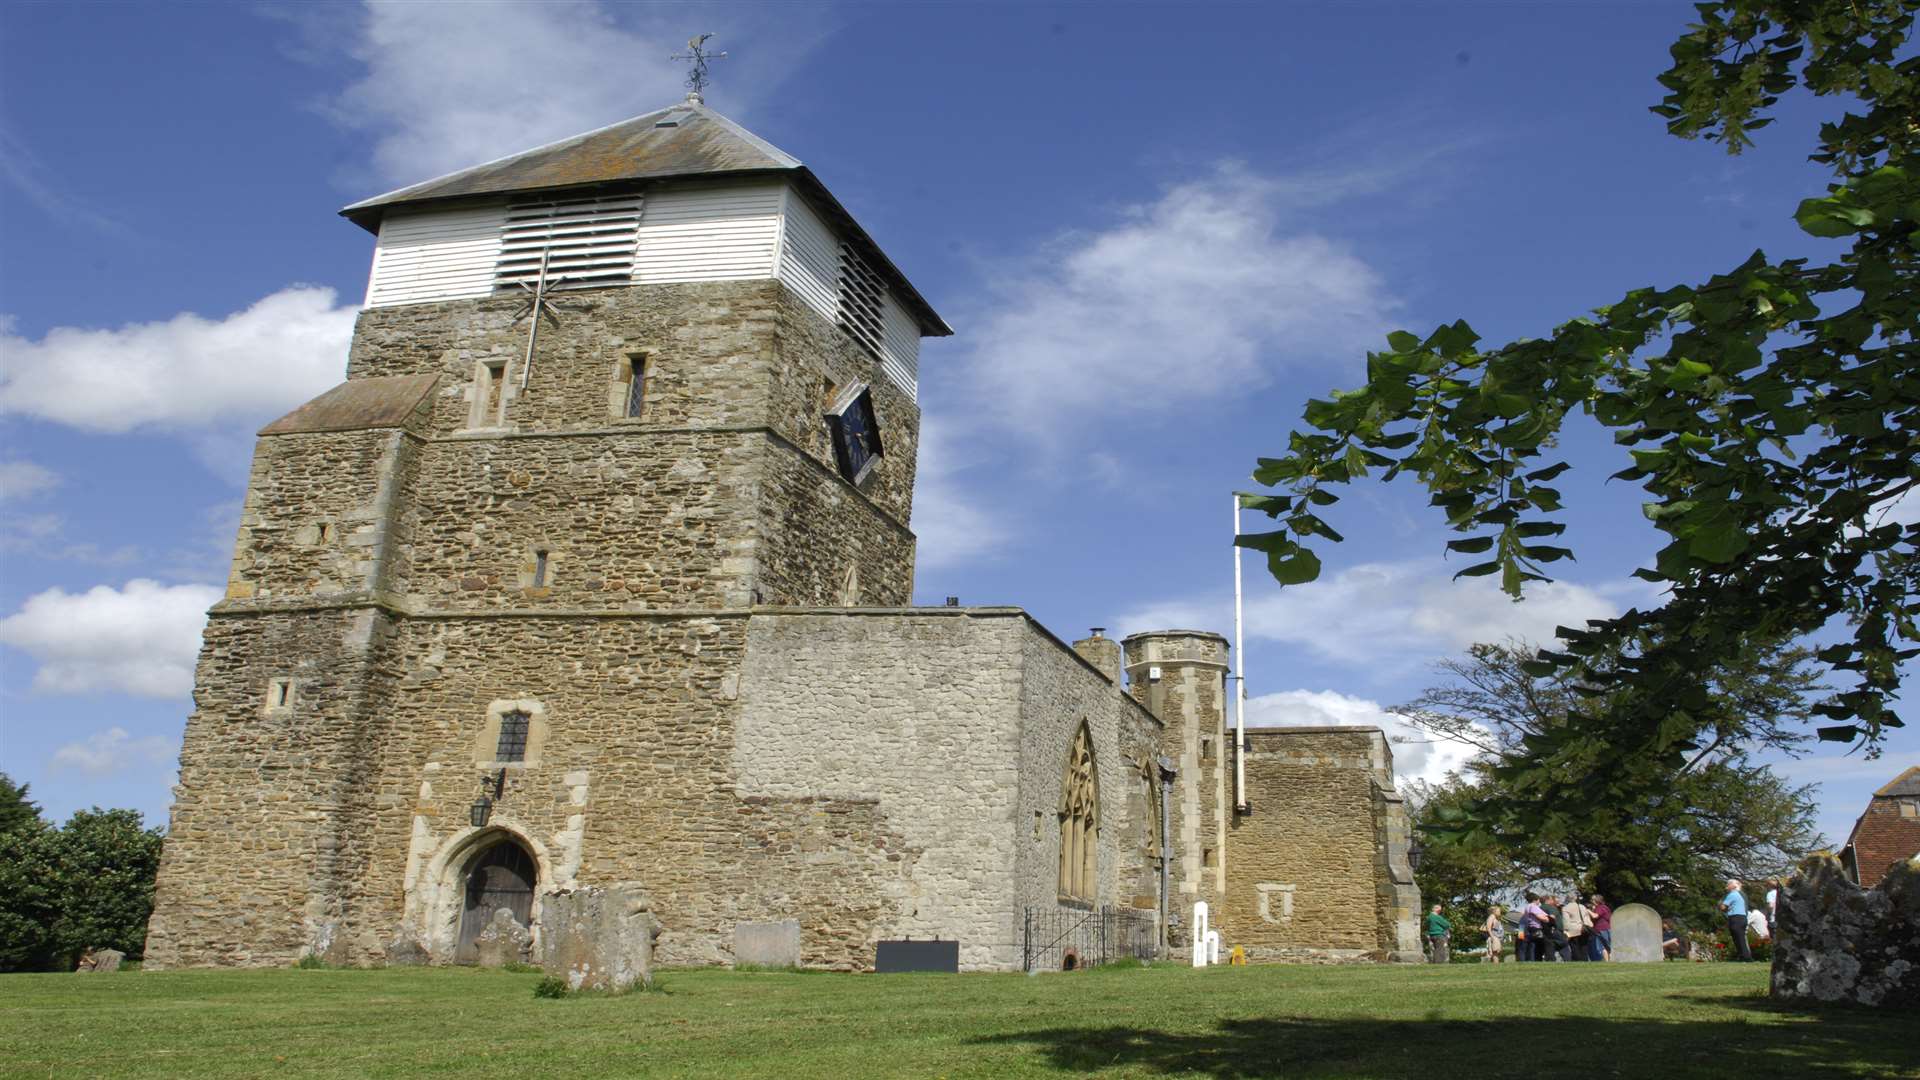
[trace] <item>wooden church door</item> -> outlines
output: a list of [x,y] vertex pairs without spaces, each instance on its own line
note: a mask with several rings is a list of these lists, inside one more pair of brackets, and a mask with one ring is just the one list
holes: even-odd
[[456,963],[473,963],[477,958],[476,939],[499,908],[507,908],[522,927],[529,926],[537,871],[530,855],[517,843],[504,839],[485,851],[474,863],[468,874],[456,959]]

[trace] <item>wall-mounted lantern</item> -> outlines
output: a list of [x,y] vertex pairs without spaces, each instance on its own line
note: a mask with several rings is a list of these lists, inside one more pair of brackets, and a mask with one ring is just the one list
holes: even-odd
[[488,824],[494,803],[503,794],[505,773],[505,769],[501,769],[496,777],[481,777],[482,791],[480,797],[473,802],[469,809],[469,820],[471,825],[477,829]]
[[1424,855],[1424,847],[1417,831],[1412,839],[1407,853],[1407,857],[1410,869],[1417,872]]

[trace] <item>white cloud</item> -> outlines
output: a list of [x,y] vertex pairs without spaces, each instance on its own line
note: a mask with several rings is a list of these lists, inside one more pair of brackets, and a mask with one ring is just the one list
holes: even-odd
[[931,415],[924,417],[919,442],[912,526],[917,538],[917,564],[920,569],[942,569],[971,560],[1002,545],[1010,534],[990,505],[973,498],[961,482],[961,474],[976,463],[968,459],[944,422]]
[[1276,727],[1338,725],[1345,726],[1362,725],[1382,728],[1391,744],[1396,777],[1401,780],[1439,781],[1472,758],[1474,751],[1464,745],[1436,738],[1386,711],[1379,703],[1330,690],[1316,691],[1298,689],[1250,697],[1247,703],[1248,727]]
[[51,761],[56,769],[71,769],[95,776],[106,776],[145,766],[167,766],[174,763],[179,748],[173,740],[158,735],[134,738],[123,728],[116,726],[90,736],[83,741],[70,742],[57,748]]
[[1313,583],[1279,589],[1250,601],[1245,608],[1249,636],[1303,646],[1329,659],[1358,663],[1383,654],[1451,655],[1477,643],[1514,638],[1539,643],[1551,642],[1555,625],[1583,626],[1585,621],[1618,615],[1622,607],[1601,590],[1566,581],[1528,584],[1524,600],[1516,603],[1502,593],[1491,577],[1452,580],[1455,567],[1436,560],[1360,564]]
[[1296,228],[1297,211],[1322,200],[1296,181],[1265,177],[1228,162],[1199,178],[1172,186],[1150,203],[1129,208],[1105,230],[1061,236],[1030,260],[992,283],[994,307],[979,321],[964,379],[1011,427],[1045,443],[1075,425],[1258,389],[1280,368],[1356,363],[1366,343],[1377,338],[1393,305],[1378,274],[1340,242]]
[[[1582,627],[1586,620],[1619,615],[1623,596],[1638,600],[1643,589],[1635,583],[1599,589],[1567,581],[1529,584],[1522,602],[1511,601],[1490,578],[1451,579],[1456,567],[1437,559],[1356,565],[1309,584],[1257,591],[1245,601],[1245,628],[1250,641],[1272,641],[1303,648],[1325,659],[1377,668],[1384,658],[1412,667],[1457,654],[1472,644],[1517,639],[1543,644],[1552,642],[1556,625]],[[1223,633],[1232,623],[1231,595],[1210,595],[1145,603],[1113,619],[1122,634],[1169,628],[1208,629]],[[1249,574],[1261,573],[1258,554],[1247,554]]]
[[122,590],[103,585],[78,594],[55,588],[31,596],[16,613],[0,620],[0,643],[18,648],[39,661],[32,686],[38,691],[59,694],[118,692],[155,697],[178,697],[190,693],[206,610],[222,595],[222,589],[208,584],[163,585],[148,579],[133,579]]
[[23,460],[0,461],[0,502],[28,498],[56,487],[61,481],[60,476],[52,471],[34,463]]
[[357,308],[337,305],[333,289],[297,285],[277,292],[220,321],[185,312],[165,321],[129,325],[116,329],[54,328],[36,343],[12,332],[10,323],[0,323],[0,413],[33,416],[93,432],[122,433],[140,428],[189,429],[236,421],[264,423],[342,380]]
[[684,96],[685,66],[670,60],[695,30],[717,33],[710,47],[737,49],[752,62],[716,61],[710,102],[736,110],[790,70],[818,40],[817,13],[797,7],[756,9],[747,25],[707,6],[606,6],[591,0],[472,3],[371,0],[350,52],[365,66],[365,74],[330,103],[329,114],[344,126],[374,132],[373,173],[382,181],[404,186],[597,128],[673,103]]

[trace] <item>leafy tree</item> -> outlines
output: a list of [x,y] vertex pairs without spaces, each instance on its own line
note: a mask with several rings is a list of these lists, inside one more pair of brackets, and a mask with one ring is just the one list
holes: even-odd
[[[1821,689],[1807,650],[1776,646],[1752,649],[1734,668],[1702,674],[1722,723],[1686,765],[1668,774],[1664,789],[1645,798],[1566,813],[1550,805],[1531,829],[1431,846],[1417,874],[1423,894],[1484,909],[1489,902],[1511,903],[1515,891],[1538,883],[1568,883],[1605,893],[1614,903],[1638,900],[1690,920],[1710,920],[1725,877],[1759,881],[1777,875],[1824,842],[1814,824],[1816,809],[1811,787],[1795,787],[1750,758],[1760,748],[1793,749],[1802,735],[1793,726],[1810,711],[1806,700]],[[1512,643],[1474,646],[1466,657],[1439,665],[1447,680],[1392,710],[1425,731],[1478,750],[1459,778],[1421,794],[1417,820],[1430,832],[1450,830],[1486,802],[1519,798],[1506,784],[1512,760],[1527,755],[1528,740],[1576,723],[1583,699],[1562,673],[1531,674],[1532,648]]]
[[86,949],[110,947],[138,959],[143,949],[147,920],[151,912],[162,839],[160,829],[145,829],[138,811],[94,809],[76,812],[62,828],[32,827],[0,830],[0,971],[70,969]]
[[97,809],[77,811],[57,834],[57,871],[60,890],[59,914],[53,925],[53,944],[59,956],[71,963],[89,948],[114,948],[136,958],[142,954],[162,846],[162,831],[144,828],[140,812],[124,809],[105,810]]
[[27,798],[29,785],[16,785],[5,773],[0,773],[0,833],[11,832],[23,829],[36,829],[44,827],[38,806]]
[[1668,540],[1638,576],[1665,587],[1660,606],[1557,631],[1561,643],[1529,660],[1529,673],[1559,675],[1578,701],[1578,722],[1529,733],[1492,770],[1496,793],[1464,816],[1465,831],[1541,830],[1551,814],[1594,813],[1656,794],[1709,745],[1726,718],[1696,673],[1721,668],[1761,642],[1825,633],[1836,640],[1814,654],[1839,685],[1814,711],[1834,722],[1817,730],[1821,739],[1863,741],[1871,755],[1899,718],[1887,709],[1920,636],[1920,526],[1886,521],[1888,507],[1920,485],[1920,279],[1915,226],[1920,219],[1920,58],[1908,55],[1916,9],[1911,0],[1711,0],[1674,46],[1659,112],[1674,135],[1720,142],[1734,154],[1750,144],[1778,96],[1798,87],[1844,106],[1841,117],[1822,126],[1813,160],[1832,169],[1828,192],[1801,202],[1794,217],[1806,233],[1847,243],[1827,264],[1755,254],[1702,284],[1638,289],[1538,339],[1485,348],[1463,320],[1421,336],[1398,331],[1369,359],[1366,385],[1309,403],[1284,457],[1260,460],[1254,478],[1283,492],[1243,497],[1285,527],[1236,541],[1263,551],[1283,585],[1313,581],[1321,568],[1310,541],[1342,539],[1319,515],[1340,499],[1335,489],[1374,474],[1415,476],[1456,532],[1448,550],[1486,557],[1460,574],[1497,576],[1514,598],[1571,551],[1552,542],[1564,529],[1554,480],[1571,466],[1553,455],[1570,417],[1610,429],[1628,461],[1616,477],[1638,482],[1650,496],[1644,513]]

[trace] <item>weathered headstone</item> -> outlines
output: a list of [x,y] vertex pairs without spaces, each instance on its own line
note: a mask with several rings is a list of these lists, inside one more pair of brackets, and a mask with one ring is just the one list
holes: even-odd
[[387,962],[390,966],[424,966],[430,963],[430,954],[417,939],[409,935],[400,938],[389,944],[385,950]]
[[796,967],[800,965],[801,939],[799,922],[792,920],[771,922],[737,922],[734,931],[734,961],[736,965],[752,965],[772,967]]
[[77,973],[101,972],[113,972],[119,970],[125,955],[122,951],[109,949],[90,950],[82,955],[76,970]]
[[1612,916],[1612,937],[1611,956],[1615,962],[1656,963],[1664,961],[1661,917],[1657,911],[1643,904],[1629,903],[1614,909]]
[[1920,1006],[1920,870],[1910,863],[1899,865],[1871,890],[1862,889],[1847,879],[1838,859],[1823,853],[1806,858],[1778,895],[1770,985],[1772,997],[1912,1009]]
[[492,919],[475,938],[478,965],[484,967],[501,967],[515,963],[525,963],[530,953],[532,938],[530,932],[516,920],[510,910],[501,907],[495,911]]
[[624,991],[638,984],[650,986],[653,945],[661,926],[651,913],[642,887],[633,883],[560,890],[546,895],[542,902],[541,964],[548,975],[564,980],[572,991],[584,989]]

